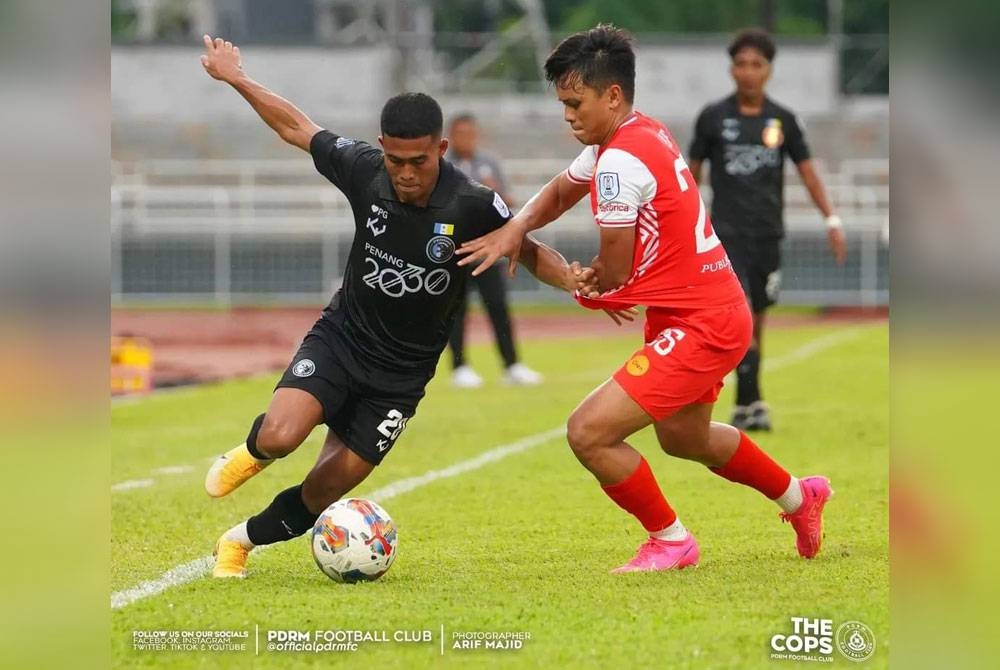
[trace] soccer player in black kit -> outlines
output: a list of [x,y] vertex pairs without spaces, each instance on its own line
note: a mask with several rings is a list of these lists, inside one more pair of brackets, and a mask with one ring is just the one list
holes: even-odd
[[837,263],[843,264],[847,255],[841,220],[832,210],[822,183],[813,166],[802,129],[794,113],[765,96],[764,87],[769,78],[776,48],[770,36],[760,30],[746,30],[737,35],[728,49],[736,92],[704,108],[698,117],[694,137],[688,153],[690,171],[700,183],[702,162],[709,160],[712,191],[711,220],[749,299],[754,316],[753,340],[750,349],[737,368],[736,402],[730,424],[742,430],[772,430],[769,408],[763,400],[759,382],[762,353],[761,345],[766,309],[776,302],[780,285],[780,243],[784,234],[783,213],[783,174],[785,155],[792,159],[812,199],[825,218],[828,245]]
[[[202,64],[210,76],[233,86],[284,141],[311,153],[316,169],[347,195],[354,213],[356,231],[342,285],[306,337],[277,386],[266,412],[254,420],[245,443],[219,457],[207,473],[205,488],[211,497],[225,496],[275,461],[294,451],[319,424],[330,428],[317,461],[302,483],[279,493],[265,510],[225,532],[215,545],[214,577],[245,577],[248,553],[255,546],[289,540],[308,531],[323,510],[362,482],[388,453],[414,414],[448,339],[456,307],[464,297],[468,271],[457,266],[456,246],[501,227],[511,216],[501,196],[469,179],[442,158],[449,144],[442,136],[442,111],[434,99],[418,92],[391,97],[381,112],[380,148],[321,129],[296,107],[248,77],[242,70],[239,48],[206,35]],[[565,291],[586,287],[593,272],[574,263],[571,267],[559,253],[532,240],[521,262],[541,280]]]

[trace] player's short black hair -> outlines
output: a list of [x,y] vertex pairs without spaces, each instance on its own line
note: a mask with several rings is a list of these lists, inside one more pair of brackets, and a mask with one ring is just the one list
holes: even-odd
[[457,125],[461,123],[469,123],[476,124],[477,122],[475,115],[470,112],[460,112],[451,118],[449,122],[449,129],[453,129]]
[[760,52],[768,62],[772,62],[776,53],[776,47],[774,41],[768,33],[760,29],[752,28],[740,31],[733,39],[728,48],[728,53],[731,59],[735,59],[736,54],[744,48],[753,48]]
[[626,101],[631,103],[634,97],[635,83],[635,56],[631,34],[611,24],[600,24],[592,29],[576,33],[564,39],[549,56],[544,65],[545,77],[550,83],[565,84],[569,78],[579,77],[580,83],[603,93],[611,84],[618,84],[621,88]]
[[404,139],[413,139],[427,136],[441,137],[443,129],[443,114],[440,106],[435,99],[425,93],[403,93],[390,98],[385,104],[381,112],[380,127],[381,135]]

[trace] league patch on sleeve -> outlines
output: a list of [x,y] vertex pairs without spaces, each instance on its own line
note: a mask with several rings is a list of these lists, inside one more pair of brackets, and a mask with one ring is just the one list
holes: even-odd
[[504,218],[510,218],[510,211],[508,207],[502,198],[499,193],[494,193],[493,206],[500,215]]
[[615,198],[619,195],[620,191],[619,175],[614,172],[601,172],[597,174],[598,193],[601,200],[611,200]]
[[355,140],[350,138],[342,137],[338,137],[335,142],[335,148],[340,149],[355,144]]

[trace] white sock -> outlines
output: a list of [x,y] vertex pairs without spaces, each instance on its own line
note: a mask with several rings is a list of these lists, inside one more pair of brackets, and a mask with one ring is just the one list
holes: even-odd
[[238,542],[246,548],[251,549],[255,546],[249,539],[247,531],[247,522],[244,521],[230,529],[224,536],[227,540]]
[[650,533],[650,536],[657,539],[669,541],[682,541],[688,536],[688,531],[678,518],[674,523],[660,531],[654,533]]
[[792,476],[789,486],[783,494],[775,500],[775,501],[784,512],[789,513],[793,513],[799,509],[803,501],[801,489],[799,481],[796,477]]

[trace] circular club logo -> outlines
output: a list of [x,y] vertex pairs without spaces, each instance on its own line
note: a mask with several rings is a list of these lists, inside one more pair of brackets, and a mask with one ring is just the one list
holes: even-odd
[[874,633],[867,625],[857,621],[849,621],[840,625],[836,632],[836,642],[837,648],[842,655],[850,661],[859,662],[868,660],[875,653],[876,643]]
[[426,250],[427,255],[430,260],[436,263],[444,263],[448,261],[453,257],[455,250],[455,243],[449,236],[434,236],[428,243]]
[[649,368],[649,359],[645,355],[637,354],[630,359],[626,365],[627,372],[633,376],[640,376],[646,373]]
[[770,119],[762,132],[762,141],[765,146],[772,149],[781,145],[784,139],[781,122],[779,119]]
[[292,373],[296,376],[302,378],[311,376],[315,371],[315,364],[310,359],[303,359],[295,364],[292,369]]

